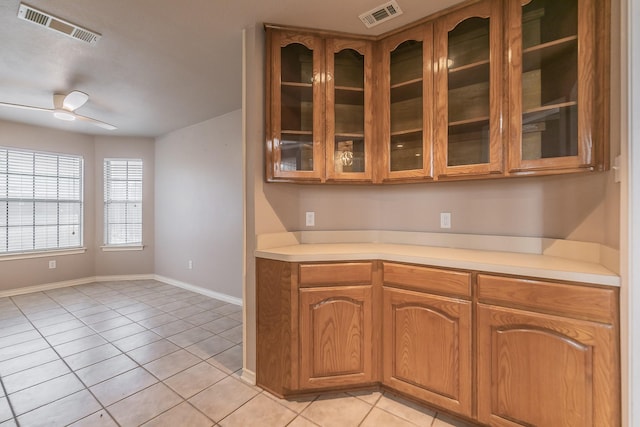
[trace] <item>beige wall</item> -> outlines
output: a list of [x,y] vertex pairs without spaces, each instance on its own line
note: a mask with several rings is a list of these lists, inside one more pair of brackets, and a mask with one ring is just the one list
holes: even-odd
[[[100,276],[153,273],[153,160],[153,140],[145,138],[126,138],[98,137],[4,121],[0,121],[0,145],[11,147],[79,155],[84,158],[84,245],[87,251],[82,254],[50,256],[39,258],[4,260],[0,257],[0,291]],[[149,244],[151,248],[138,252],[119,252],[103,253],[99,248],[103,242],[102,219],[102,197],[103,191],[102,162],[105,157],[133,156],[134,154],[145,159],[144,178],[145,182],[143,194],[145,230],[145,244]],[[56,260],[56,269],[48,269],[48,260]]]
[[613,172],[559,176],[381,186],[265,184],[263,180],[264,112],[263,70],[264,66],[264,34],[261,25],[245,29],[246,93],[244,103],[246,110],[247,177],[247,247],[245,367],[253,372],[255,368],[255,262],[253,254],[255,247],[255,234],[306,229],[304,219],[306,211],[315,211],[316,230],[369,229],[439,231],[439,212],[452,212],[452,233],[488,234],[561,238],[600,243],[619,248],[619,185],[613,183]]
[[[155,163],[156,167],[155,230],[155,273],[165,277],[237,298],[242,297],[242,237],[243,233],[242,210],[243,203],[242,140],[241,109],[222,116],[173,132],[156,140]],[[193,269],[188,269],[188,260],[193,260]]]
[[138,158],[143,160],[143,243],[144,247],[142,251],[104,251],[96,248],[95,263],[95,276],[143,274],[154,274],[154,173],[155,169],[154,138],[133,138],[96,136],[95,141],[95,210],[96,214],[95,225],[96,247],[104,244],[104,227],[103,204],[104,190],[103,163],[105,158]]

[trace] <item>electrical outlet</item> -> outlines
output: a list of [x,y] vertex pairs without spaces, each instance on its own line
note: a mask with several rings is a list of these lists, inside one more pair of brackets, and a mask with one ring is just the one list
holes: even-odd
[[56,267],[56,260],[50,260],[48,264],[49,265],[49,269],[55,269]]
[[307,227],[311,227],[315,226],[315,212],[306,212],[306,225]]
[[442,212],[440,215],[440,228],[446,229],[450,229],[451,227],[451,213],[447,212]]
[[188,269],[193,269],[193,262],[194,261],[190,260],[188,262]]

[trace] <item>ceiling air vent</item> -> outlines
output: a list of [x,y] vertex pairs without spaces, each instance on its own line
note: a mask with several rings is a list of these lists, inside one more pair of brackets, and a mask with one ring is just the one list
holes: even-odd
[[392,0],[367,12],[360,15],[359,17],[366,27],[370,28],[381,23],[393,18],[402,14],[402,11],[396,1]]
[[18,14],[18,18],[25,20],[44,27],[64,34],[72,38],[94,45],[101,38],[100,34],[94,32],[53,16],[47,13],[26,5],[20,3]]

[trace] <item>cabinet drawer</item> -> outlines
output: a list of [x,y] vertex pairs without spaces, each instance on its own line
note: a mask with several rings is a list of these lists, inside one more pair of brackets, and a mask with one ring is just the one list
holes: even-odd
[[392,263],[383,263],[384,281],[384,285],[395,285],[400,287],[412,289],[420,291],[427,291],[469,297],[471,296],[471,288],[470,273],[435,269],[418,266]]
[[299,283],[301,287],[320,286],[326,286],[362,284],[370,284],[372,279],[372,262],[348,262],[346,263],[316,264],[300,264],[299,269]]
[[480,274],[478,278],[478,297],[480,301],[499,305],[518,306],[525,308],[558,314],[571,317],[609,323],[615,322],[617,309],[616,300],[616,290],[533,280],[510,278],[485,275]]

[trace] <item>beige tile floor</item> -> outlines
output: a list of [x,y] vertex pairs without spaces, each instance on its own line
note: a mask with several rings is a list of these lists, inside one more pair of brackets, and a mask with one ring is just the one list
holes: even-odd
[[440,427],[465,425],[386,393],[374,392],[345,393],[317,396],[288,401],[279,399],[239,379],[242,363],[242,315],[240,307],[155,281],[124,281],[91,284],[22,295],[0,299],[0,427],[17,426],[140,426],[290,426],[294,427],[317,426],[427,426]]

